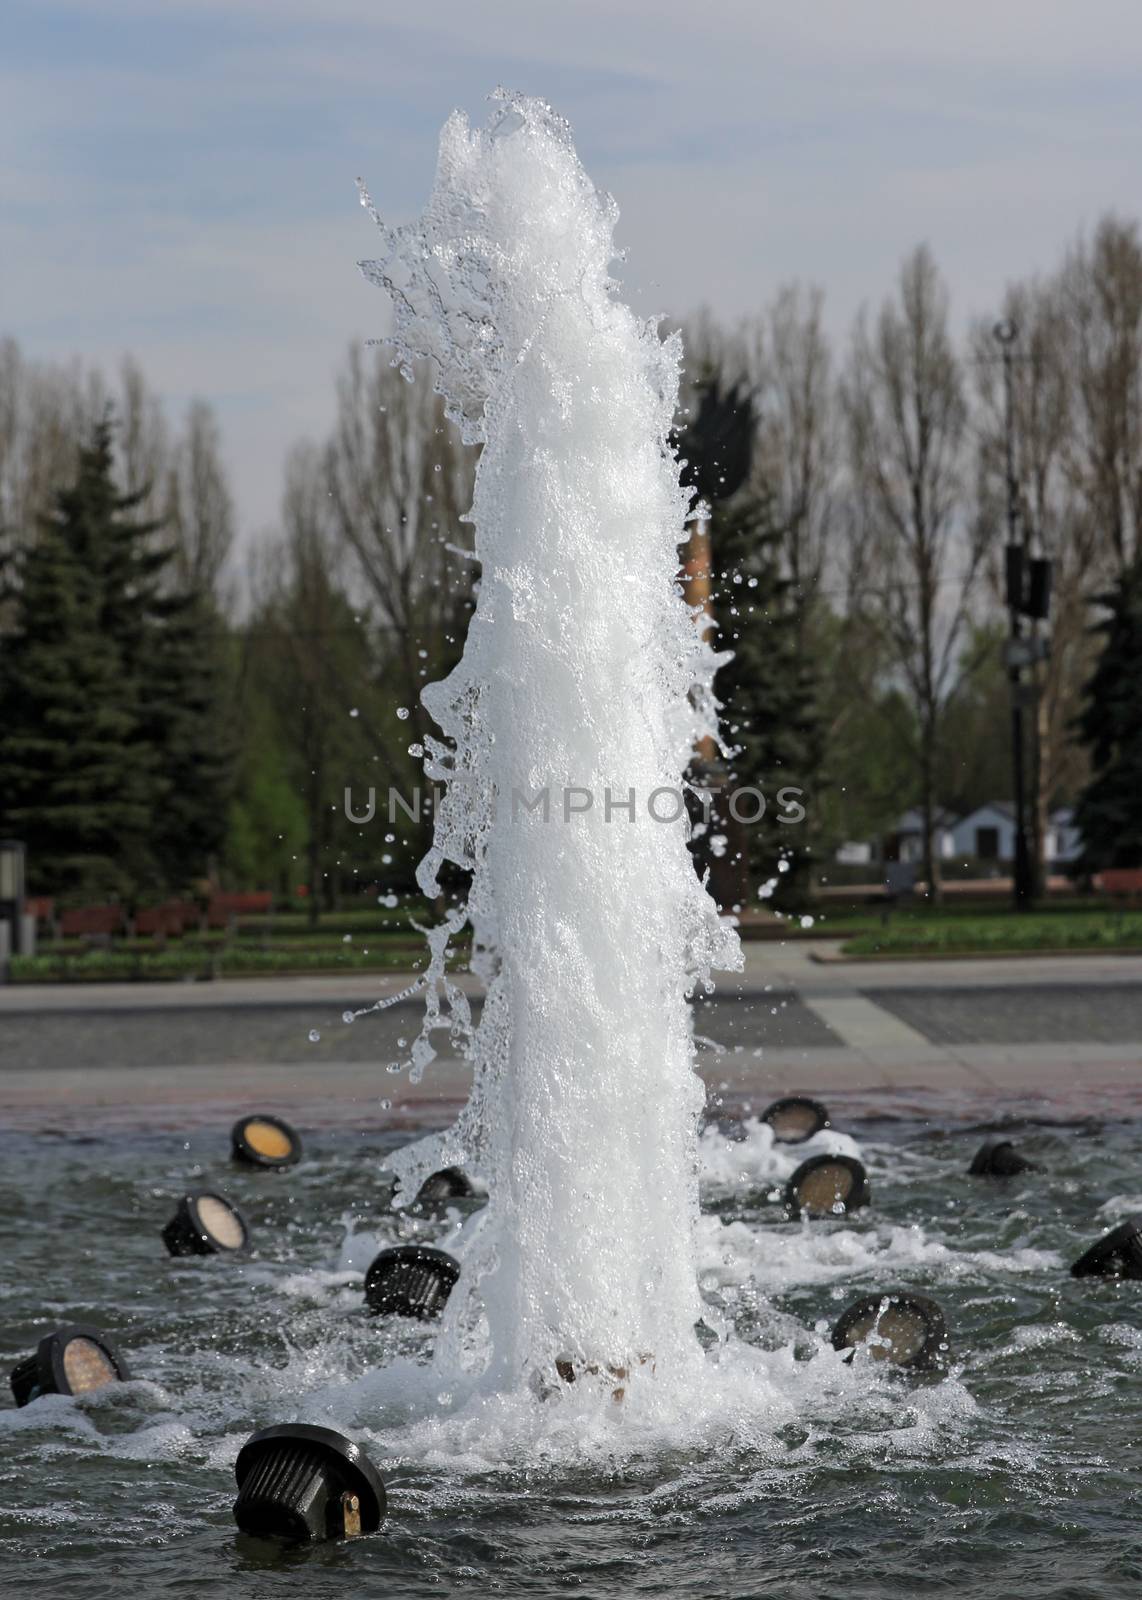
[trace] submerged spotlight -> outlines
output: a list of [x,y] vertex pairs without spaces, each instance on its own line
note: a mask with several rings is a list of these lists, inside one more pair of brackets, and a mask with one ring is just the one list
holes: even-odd
[[242,1533],[299,1543],[356,1537],[377,1531],[386,1513],[386,1492],[382,1478],[358,1445],[332,1429],[307,1424],[273,1425],[254,1434],[241,1448],[234,1466],[239,1492],[232,1511]]
[[477,1197],[477,1191],[472,1181],[462,1169],[454,1166],[437,1171],[424,1180],[415,1198],[414,1204],[435,1203],[452,1199],[469,1199]]
[[1074,1262],[1071,1268],[1071,1274],[1077,1278],[1094,1276],[1133,1279],[1142,1279],[1142,1215],[1134,1214],[1101,1238]]
[[969,1175],[1003,1177],[1015,1176],[1025,1171],[1034,1170],[1033,1164],[1021,1156],[1013,1143],[1000,1137],[987,1139],[976,1153],[968,1169]]
[[790,1178],[785,1191],[785,1203],[791,1211],[821,1217],[840,1215],[868,1205],[870,1200],[870,1191],[866,1172],[861,1162],[855,1158],[839,1154],[821,1154],[808,1159],[799,1166]]
[[17,1406],[22,1407],[44,1394],[76,1395],[91,1392],[112,1383],[129,1380],[130,1375],[126,1363],[111,1340],[99,1330],[85,1325],[71,1325],[60,1329],[41,1340],[35,1352],[11,1370],[10,1383]]
[[217,1192],[198,1190],[186,1194],[180,1201],[174,1215],[161,1232],[170,1255],[178,1256],[236,1252],[245,1248],[248,1240],[248,1229],[242,1216],[235,1206]]
[[425,1246],[405,1245],[383,1250],[372,1262],[366,1275],[364,1290],[369,1309],[379,1314],[405,1316],[427,1321],[438,1316],[460,1275],[460,1263],[446,1252]]
[[799,1096],[787,1096],[774,1101],[761,1115],[760,1120],[770,1125],[775,1142],[797,1144],[806,1142],[819,1132],[830,1127],[829,1115],[825,1107],[815,1099]]
[[831,1341],[836,1350],[866,1344],[872,1359],[918,1370],[931,1369],[943,1364],[947,1355],[947,1331],[943,1312],[936,1302],[918,1293],[894,1292],[864,1296],[847,1307],[832,1330]]
[[231,1136],[232,1154],[234,1159],[245,1164],[268,1169],[281,1169],[299,1162],[302,1155],[302,1142],[296,1131],[282,1119],[266,1114],[254,1114],[239,1119],[234,1125]]

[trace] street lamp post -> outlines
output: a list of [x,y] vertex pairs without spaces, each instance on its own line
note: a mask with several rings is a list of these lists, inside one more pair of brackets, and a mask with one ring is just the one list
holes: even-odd
[[993,334],[1002,349],[1005,401],[1005,447],[1008,537],[1005,552],[1006,595],[1010,621],[1010,636],[1006,656],[1011,696],[1013,787],[1015,819],[1014,909],[1025,909],[1033,897],[1033,886],[1026,825],[1025,750],[1023,719],[1023,668],[1031,656],[1023,641],[1024,592],[1026,580],[1026,552],[1020,522],[1020,495],[1015,466],[1014,431],[1013,347],[1018,335],[1018,327],[1009,317],[995,324]]

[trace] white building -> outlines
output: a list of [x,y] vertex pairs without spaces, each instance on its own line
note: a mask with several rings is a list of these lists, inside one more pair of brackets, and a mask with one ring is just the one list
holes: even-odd
[[[1005,801],[993,801],[984,804],[956,822],[952,829],[953,855],[1003,863],[1013,863],[1015,856],[1015,816],[1013,804]],[[1081,852],[1081,839],[1073,823],[1071,808],[1060,808],[1051,814],[1045,845],[1046,861],[1063,863],[1075,859]]]
[[[905,812],[898,821],[895,833],[886,840],[885,853],[887,859],[896,859],[902,862],[921,863],[924,857],[924,818],[922,809],[915,807]],[[934,843],[937,856],[941,859],[949,859],[957,853],[952,830],[954,819],[950,813],[938,809],[935,818]]]

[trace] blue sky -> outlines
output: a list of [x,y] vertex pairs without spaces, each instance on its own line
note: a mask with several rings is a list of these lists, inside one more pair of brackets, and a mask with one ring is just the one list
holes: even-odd
[[283,455],[296,437],[321,434],[331,417],[332,377],[348,343],[384,331],[385,301],[354,272],[376,243],[353,186],[361,173],[384,215],[397,222],[418,211],[430,185],[438,127],[455,104],[482,119],[484,98],[497,83],[545,96],[572,122],[587,169],[618,198],[629,295],[641,310],[682,314],[704,303],[730,319],[760,306],[791,276],[823,284],[830,324],[842,336],[859,305],[882,297],[905,250],[927,238],[950,281],[957,319],[992,309],[1008,278],[1052,267],[1065,243],[1106,209],[1142,215],[1142,4],[1137,0],[803,0],[799,7],[765,0],[562,0],[435,0],[419,6],[370,0],[6,0],[0,74],[0,332],[15,333],[31,357],[84,356],[111,366],[129,348],[176,411],[199,394],[219,409],[244,525],[254,531],[275,517]]

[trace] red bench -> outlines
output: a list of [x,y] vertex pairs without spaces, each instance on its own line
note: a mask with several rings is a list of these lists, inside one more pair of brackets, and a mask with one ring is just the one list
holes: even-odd
[[1142,894],[1142,868],[1111,868],[1103,870],[1095,876],[1094,882],[1099,891],[1115,896],[1129,896],[1136,897]]
[[25,902],[25,913],[35,918],[38,923],[50,923],[53,919],[55,911],[55,901],[49,897],[28,897]]
[[117,905],[105,905],[71,909],[61,912],[59,929],[60,937],[108,938],[122,932],[125,926],[125,916],[123,908]]
[[181,937],[187,926],[195,923],[198,915],[196,906],[181,902],[170,902],[159,906],[143,908],[137,911],[134,920],[135,936],[168,937]]
[[215,929],[228,927],[241,916],[269,915],[273,908],[273,893],[269,891],[222,892],[212,897],[209,903],[207,920],[209,927]]

